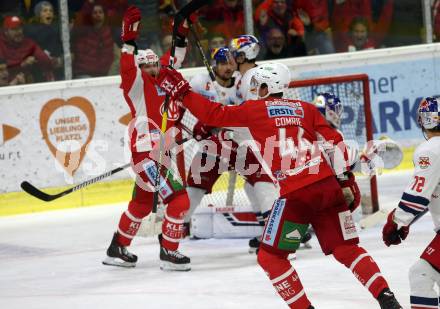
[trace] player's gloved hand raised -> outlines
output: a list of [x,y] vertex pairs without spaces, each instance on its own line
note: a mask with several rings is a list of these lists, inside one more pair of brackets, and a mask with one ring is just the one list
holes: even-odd
[[189,91],[190,87],[189,83],[184,78],[179,72],[174,69],[167,67],[162,67],[159,74],[158,79],[158,83],[160,88],[169,95],[170,95],[172,99],[176,99],[183,96]]
[[361,199],[361,194],[353,173],[349,172],[344,175],[344,179],[340,180],[339,181],[345,199],[348,205],[351,212],[352,212],[360,205]]
[[136,40],[138,36],[139,25],[141,18],[141,11],[135,6],[130,6],[125,12],[123,18],[122,30],[121,34],[121,38],[123,42],[127,42]]
[[409,232],[409,226],[404,226],[400,228],[399,229],[397,223],[395,223],[393,219],[394,218],[395,208],[388,216],[387,221],[383,228],[382,234],[383,236],[383,240],[386,246],[395,245],[396,245],[400,244],[402,240],[405,240]]
[[198,17],[196,13],[192,13],[189,17],[187,21],[186,19],[178,26],[177,31],[177,35],[184,38],[188,36],[189,30],[189,24],[193,24],[197,23],[198,19]]

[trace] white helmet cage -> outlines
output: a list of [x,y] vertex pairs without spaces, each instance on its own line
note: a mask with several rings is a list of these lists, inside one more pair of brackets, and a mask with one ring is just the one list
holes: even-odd
[[[291,79],[290,75],[290,71],[287,66],[281,63],[274,62],[270,62],[257,67],[254,74],[251,79],[251,86],[250,91],[255,95],[261,99],[265,98],[272,94],[280,93],[284,93],[288,89]],[[263,97],[259,97],[259,90],[264,83],[268,87],[268,93]]]
[[154,64],[158,65],[159,61],[159,57],[156,55],[154,51],[150,49],[145,49],[147,50],[138,50],[138,54],[136,56],[136,61],[138,66],[140,66],[142,64]]

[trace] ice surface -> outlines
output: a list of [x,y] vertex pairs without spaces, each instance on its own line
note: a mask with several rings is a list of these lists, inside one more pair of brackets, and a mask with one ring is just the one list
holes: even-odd
[[[131,250],[139,256],[138,266],[132,270],[106,266],[100,264],[125,205],[113,205],[0,218],[0,308],[15,309],[25,309],[130,308],[156,309],[163,308],[218,309],[261,309],[288,308],[278,296],[266,276],[256,263],[256,257],[247,253],[247,239],[186,241],[182,242],[181,251],[192,258],[192,271],[186,273],[162,272],[159,268],[157,240],[153,238],[135,239]],[[357,308],[362,309],[378,308],[377,303],[351,273],[331,257],[326,257],[321,253],[318,243],[312,239],[313,249],[299,251],[297,260],[293,262],[301,278],[307,293],[316,308],[323,309]],[[376,260],[404,308],[409,308],[409,286],[407,276],[408,269],[434,236],[432,219],[427,215],[414,225],[405,244],[390,248],[385,247],[381,240],[381,226],[360,232],[361,243]],[[382,207],[391,208],[395,206],[409,178],[408,173],[382,175],[378,181]]]

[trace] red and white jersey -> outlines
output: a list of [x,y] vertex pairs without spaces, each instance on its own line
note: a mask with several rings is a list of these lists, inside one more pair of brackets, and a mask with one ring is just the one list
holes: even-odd
[[293,191],[335,174],[324,158],[318,140],[317,133],[324,137],[327,143],[338,144],[342,142],[342,136],[330,126],[314,105],[299,100],[277,99],[271,98],[247,101],[238,106],[224,106],[218,103],[211,102],[202,96],[190,91],[184,98],[183,103],[197,118],[208,125],[219,127],[248,127],[253,139],[251,145],[265,172],[272,176],[273,180],[279,182],[281,195]]
[[240,75],[238,72],[234,72],[233,77],[233,83],[231,87],[224,87],[218,84],[217,83],[217,87],[215,87],[208,74],[198,74],[193,77],[190,82],[190,85],[193,91],[202,95],[209,100],[221,103],[227,105],[237,105],[243,101],[237,99],[236,92],[237,84],[240,79]]
[[[129,126],[129,134],[131,149],[132,152],[143,152],[150,151],[154,145],[160,138],[160,131],[164,106],[165,93],[159,87],[155,78],[144,72],[139,68],[134,55],[134,47],[127,45],[123,45],[120,61],[121,89],[122,87],[124,97],[130,109],[133,120]],[[180,102],[176,102],[172,100],[169,102],[167,128],[173,127],[178,119],[179,121],[181,114],[181,109]],[[182,48],[176,47],[176,68],[180,66],[186,53],[186,48]],[[162,57],[169,57],[167,54]]]
[[251,79],[254,74],[256,70],[256,67],[253,68],[248,70],[242,75],[238,72],[239,76],[238,81],[236,88],[236,95],[240,103],[245,101],[248,100],[257,99],[251,94],[250,89],[250,87]]
[[440,231],[440,136],[430,138],[419,146],[414,153],[413,160],[415,168],[413,176],[410,183],[404,192],[394,216],[394,221],[400,225],[406,226],[413,220],[415,216],[419,214],[429,207],[434,223],[436,231]]

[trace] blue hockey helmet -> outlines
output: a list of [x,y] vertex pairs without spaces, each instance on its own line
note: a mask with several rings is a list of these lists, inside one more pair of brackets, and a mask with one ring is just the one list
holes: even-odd
[[440,104],[437,98],[432,97],[428,97],[421,101],[418,110],[418,123],[423,129],[440,131]]
[[343,111],[343,106],[339,98],[333,94],[329,93],[318,93],[313,102],[318,109],[324,116],[329,123],[336,128],[340,128],[339,127],[341,123],[341,118]]
[[231,53],[228,47],[222,47],[220,48],[216,48],[212,50],[211,55],[211,64],[213,67],[217,65],[219,63],[226,63],[231,61],[232,59]]

